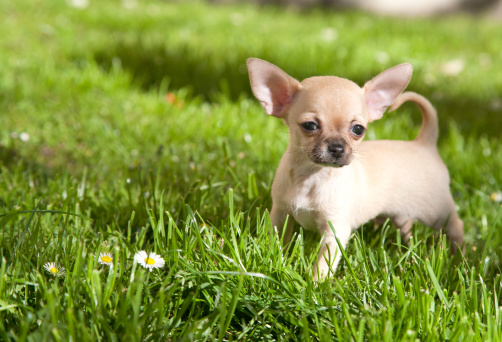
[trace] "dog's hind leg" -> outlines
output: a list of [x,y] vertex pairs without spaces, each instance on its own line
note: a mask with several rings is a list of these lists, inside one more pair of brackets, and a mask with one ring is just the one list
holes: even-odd
[[452,252],[455,254],[459,246],[464,254],[465,251],[465,246],[463,245],[464,241],[464,224],[462,220],[457,215],[456,211],[453,211],[450,216],[446,225],[446,234],[450,241]]
[[411,237],[411,230],[413,226],[413,219],[402,217],[398,217],[393,219],[393,221],[396,226],[396,227],[400,229],[401,238],[402,242],[409,246],[409,241]]

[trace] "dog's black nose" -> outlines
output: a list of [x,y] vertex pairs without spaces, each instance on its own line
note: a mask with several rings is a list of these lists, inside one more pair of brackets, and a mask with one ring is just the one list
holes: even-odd
[[335,158],[341,158],[344,154],[344,147],[342,144],[338,143],[333,143],[328,145],[328,149],[332,154]]

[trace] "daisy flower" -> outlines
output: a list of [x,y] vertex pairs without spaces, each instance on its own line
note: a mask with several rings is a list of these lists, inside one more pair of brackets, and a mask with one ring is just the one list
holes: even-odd
[[113,266],[113,257],[111,253],[109,252],[101,252],[98,259],[98,262],[101,264],[107,265],[111,267]]
[[502,193],[500,192],[493,192],[490,197],[492,201],[498,202],[502,202]]
[[159,255],[153,252],[149,253],[145,251],[140,251],[136,253],[133,260],[141,265],[145,268],[149,269],[151,273],[153,268],[160,268],[164,267],[165,263],[164,259]]
[[65,274],[65,270],[64,267],[58,266],[53,262],[47,262],[49,263],[45,263],[43,266],[51,275],[60,277],[64,275]]

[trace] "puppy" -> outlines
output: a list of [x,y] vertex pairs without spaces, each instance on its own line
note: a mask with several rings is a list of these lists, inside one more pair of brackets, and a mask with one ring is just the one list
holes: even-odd
[[[352,232],[369,220],[379,217],[388,217],[400,228],[404,241],[409,239],[413,222],[417,220],[435,229],[445,228],[454,252],[463,242],[463,223],[458,217],[449,186],[449,174],[437,151],[438,128],[436,112],[428,100],[413,92],[402,93],[408,84],[412,74],[411,64],[400,64],[383,72],[365,84],[362,88],[349,80],[332,76],[312,77],[299,82],[274,65],[260,59],[250,58],[247,63],[252,91],[268,114],[282,119],[289,129],[290,139],[288,147],[280,162],[272,187],[272,199],[271,222],[280,235],[284,233],[284,244],[290,241],[293,229],[293,217],[304,229],[317,231],[322,237],[322,243],[312,275],[316,281],[322,280],[335,271],[341,257],[337,241],[345,248]],[[388,107],[393,111],[406,101],[411,101],[417,104],[422,112],[423,120],[421,131],[414,141],[362,141],[366,131],[368,123],[381,118]]]

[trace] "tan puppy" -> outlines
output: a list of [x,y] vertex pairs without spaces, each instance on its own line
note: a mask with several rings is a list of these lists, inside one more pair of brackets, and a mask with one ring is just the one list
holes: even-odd
[[[284,243],[288,243],[292,236],[293,220],[286,217],[293,217],[303,228],[316,231],[324,237],[313,274],[315,280],[322,280],[335,271],[341,256],[334,234],[345,249],[352,232],[366,222],[377,217],[390,217],[401,230],[404,240],[409,240],[413,220],[418,220],[435,229],[444,227],[454,250],[463,243],[463,223],[458,217],[449,187],[449,174],[438,153],[436,145],[438,134],[437,117],[434,108],[423,96],[410,92],[401,94],[411,78],[412,68],[410,64],[401,64],[383,72],[368,82],[361,88],[350,80],[329,76],[308,78],[300,83],[274,65],[260,59],[250,58],[247,63],[252,91],[268,114],[282,119],[289,128],[290,143],[280,162],[272,188],[273,206],[271,212],[272,225],[281,233],[285,227]],[[392,111],[406,101],[412,101],[419,105],[423,118],[422,130],[414,141],[362,141],[368,123],[381,118],[386,109],[393,104]]]

